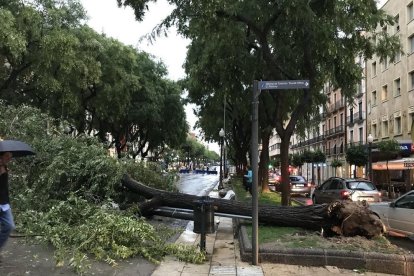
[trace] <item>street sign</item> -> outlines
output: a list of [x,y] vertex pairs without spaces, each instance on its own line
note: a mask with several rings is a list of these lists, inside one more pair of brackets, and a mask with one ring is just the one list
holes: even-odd
[[414,168],[414,162],[413,161],[409,162],[411,161],[404,161],[404,167],[407,168]]
[[308,89],[309,87],[309,80],[283,80],[279,81],[259,81],[259,90],[270,90],[281,89],[279,90],[286,89]]

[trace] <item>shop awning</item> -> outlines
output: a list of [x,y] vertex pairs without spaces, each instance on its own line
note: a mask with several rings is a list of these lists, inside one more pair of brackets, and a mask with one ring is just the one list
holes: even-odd
[[[402,159],[392,160],[388,161],[388,169],[391,170],[399,170],[414,169],[414,159],[410,158],[404,158]],[[386,161],[382,161],[380,162],[376,162],[372,164],[372,169],[375,170],[387,170],[387,163]]]

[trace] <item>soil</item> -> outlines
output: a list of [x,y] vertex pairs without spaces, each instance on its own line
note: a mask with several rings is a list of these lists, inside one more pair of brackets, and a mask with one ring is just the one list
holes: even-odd
[[326,238],[316,234],[315,232],[301,231],[297,233],[275,237],[275,241],[268,241],[260,245],[269,248],[310,248],[331,249],[355,251],[370,252],[380,252],[388,254],[410,254],[410,252],[389,242],[385,237],[380,237],[372,239],[368,239],[364,237],[357,236],[353,237],[332,237]]

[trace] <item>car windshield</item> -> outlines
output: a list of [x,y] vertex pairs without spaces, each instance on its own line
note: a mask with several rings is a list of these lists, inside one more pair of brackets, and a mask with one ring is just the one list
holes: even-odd
[[290,176],[289,179],[290,177],[290,181],[294,182],[298,182],[301,181],[301,182],[305,181],[304,177],[300,176]]
[[352,181],[346,183],[348,189],[362,191],[369,191],[376,190],[376,188],[371,182],[363,181]]

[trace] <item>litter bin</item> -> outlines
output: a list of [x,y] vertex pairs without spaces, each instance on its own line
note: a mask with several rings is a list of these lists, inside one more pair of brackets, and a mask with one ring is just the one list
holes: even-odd
[[193,212],[194,216],[194,225],[193,232],[200,234],[209,234],[215,232],[214,211],[213,200],[211,200],[209,196],[204,196],[199,199],[194,201],[194,208]]

